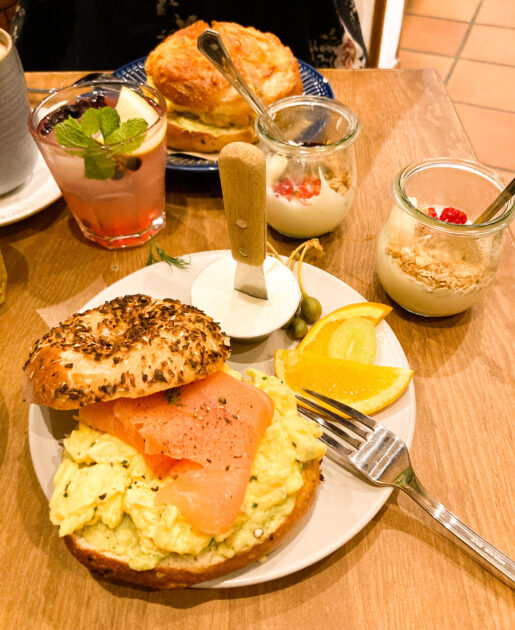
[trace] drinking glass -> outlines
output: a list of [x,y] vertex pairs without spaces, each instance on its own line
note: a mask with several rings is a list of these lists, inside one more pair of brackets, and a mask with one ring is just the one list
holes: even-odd
[[[28,126],[43,156],[83,234],[89,239],[109,249],[136,246],[146,242],[165,225],[166,105],[162,96],[151,87],[134,82],[114,80],[102,80],[64,88],[51,93],[31,114]],[[55,125],[71,116],[81,122],[84,113],[91,108],[116,107],[123,90],[132,91],[137,98],[142,99],[155,111],[155,121],[150,123],[147,129],[119,142],[105,143],[97,136],[98,141],[95,146],[96,162],[104,167],[97,174],[86,168],[86,159],[80,150],[60,145],[56,138]]]

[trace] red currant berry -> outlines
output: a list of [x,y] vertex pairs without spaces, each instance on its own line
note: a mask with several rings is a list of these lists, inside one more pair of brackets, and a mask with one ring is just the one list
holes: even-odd
[[451,207],[447,207],[442,210],[439,218],[441,222],[442,221],[454,224],[465,224],[467,221],[467,215],[462,211],[458,209]]

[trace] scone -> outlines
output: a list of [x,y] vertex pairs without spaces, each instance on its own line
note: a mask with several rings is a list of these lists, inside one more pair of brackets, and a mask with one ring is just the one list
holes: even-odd
[[[168,145],[176,149],[215,152],[230,142],[237,141],[255,142],[257,138],[254,129],[254,113],[231,85],[197,48],[197,39],[202,32],[210,27],[206,22],[198,21],[188,27],[175,32],[155,48],[148,56],[145,67],[149,83],[155,86],[167,99],[168,111]],[[298,63],[290,49],[282,44],[274,34],[261,32],[252,27],[244,27],[234,23],[213,22],[212,28],[219,33],[230,55],[243,78],[255,94],[267,105],[285,97],[302,93],[303,88]]]

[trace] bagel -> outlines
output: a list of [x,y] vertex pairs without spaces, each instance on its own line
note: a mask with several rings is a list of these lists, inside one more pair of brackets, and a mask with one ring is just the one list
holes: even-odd
[[73,315],[52,329],[34,344],[24,368],[31,384],[34,403],[65,410],[122,397],[136,398],[192,382],[220,370],[230,353],[229,340],[212,319],[196,308],[172,299],[157,300],[143,295],[131,295],[117,298],[97,308]]
[[107,579],[158,589],[184,587],[221,576],[261,560],[295,531],[315,501],[320,478],[319,463],[325,451],[318,425],[297,415],[295,395],[277,378],[249,369],[250,383],[224,364],[229,353],[228,340],[215,323],[199,310],[170,299],[159,300],[142,295],[128,295],[70,317],[35,343],[25,366],[36,402],[60,409],[77,408],[78,425],[63,441],[63,458],[54,477],[49,516],[72,554],[91,571]]
[[[167,100],[168,112],[167,140],[170,147],[177,149],[210,152],[218,151],[229,142],[238,141],[256,142],[257,138],[254,129],[254,112],[227,80],[197,48],[197,40],[200,34],[210,27],[205,21],[198,21],[185,28],[178,30],[162,42],[148,55],[145,66],[148,82],[159,90]],[[302,93],[303,87],[298,62],[289,48],[283,45],[275,35],[261,32],[252,27],[244,27],[235,23],[214,21],[211,27],[220,34],[228,52],[246,83],[264,104],[268,105],[282,98]]]
[[219,553],[208,550],[196,555],[188,555],[170,554],[153,569],[138,571],[131,569],[126,556],[107,551],[100,552],[79,533],[64,537],[65,544],[74,556],[93,573],[109,580],[125,582],[140,586],[161,590],[186,587],[223,576],[261,560],[294,536],[315,501],[320,479],[319,460],[312,460],[305,465],[302,472],[304,483],[296,498],[293,510],[277,527],[272,526],[256,533],[255,544],[229,558]]

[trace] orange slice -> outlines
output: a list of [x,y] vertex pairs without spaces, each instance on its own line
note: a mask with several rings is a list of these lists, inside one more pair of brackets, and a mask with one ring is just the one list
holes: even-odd
[[362,317],[351,317],[351,318],[341,321],[328,339],[327,349],[325,346],[325,340],[321,335],[308,347],[308,351],[332,357],[361,362],[362,363],[373,364],[375,359],[377,348],[377,339],[374,325],[370,319]]
[[[346,325],[341,330],[342,323],[352,318],[364,318],[370,321],[375,326],[391,312],[392,307],[378,303],[363,302],[345,306],[330,313],[316,323],[297,346],[297,350],[307,351],[315,353],[351,359],[355,357],[341,355],[345,343],[343,337],[348,336],[352,326]],[[367,327],[362,324],[361,328],[365,331]],[[342,342],[338,341],[339,336]]]
[[324,356],[308,352],[299,352],[295,350],[275,350],[275,371],[277,376],[296,393],[306,395],[302,388],[308,388],[351,406],[366,414],[374,413],[392,403],[406,390],[413,375],[413,371],[409,369],[370,365],[348,360]]

